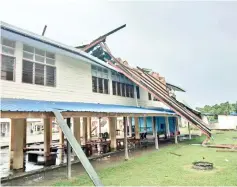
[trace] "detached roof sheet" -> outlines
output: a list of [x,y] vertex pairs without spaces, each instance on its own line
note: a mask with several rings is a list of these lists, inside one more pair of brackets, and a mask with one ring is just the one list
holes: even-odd
[[62,112],[70,111],[75,112],[93,112],[114,113],[145,114],[165,114],[174,115],[175,113],[170,111],[160,110],[154,110],[143,108],[131,106],[117,105],[101,104],[91,103],[69,102],[46,101],[36,100],[18,99],[6,98],[2,98],[1,101],[1,111],[22,112],[51,112],[56,109],[61,111]]

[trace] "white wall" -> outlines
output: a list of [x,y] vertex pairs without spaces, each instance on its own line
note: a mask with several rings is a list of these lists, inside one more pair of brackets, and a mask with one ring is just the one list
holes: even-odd
[[218,115],[218,124],[216,128],[219,129],[237,129],[237,116],[230,116],[222,115]]
[[[100,103],[108,104],[131,105],[136,106],[136,99],[117,96],[112,95],[112,83],[110,78],[109,86],[110,90],[110,94],[106,94],[96,93],[92,92],[92,86],[91,65],[87,63],[81,61],[70,57],[58,55],[56,53],[56,87],[52,87],[22,83],[22,70],[23,44],[20,42],[16,42],[16,51],[15,49],[16,64],[15,81],[9,81],[1,80],[1,98],[20,98],[36,100],[61,101],[81,102]],[[148,93],[144,90],[140,88],[140,99],[138,99],[138,105],[147,107],[151,106],[154,107],[164,107],[166,106],[157,101],[148,101]],[[111,79],[111,74],[109,70],[109,76]]]

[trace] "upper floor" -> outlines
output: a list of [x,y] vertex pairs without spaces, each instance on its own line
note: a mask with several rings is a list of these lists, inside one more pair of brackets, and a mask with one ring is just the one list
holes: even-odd
[[151,96],[148,92],[132,82],[122,74],[114,70],[112,67],[96,58],[79,50],[50,40],[46,38],[6,24],[1,27],[1,88],[1,97],[8,98],[16,98],[33,99],[51,101],[61,101],[82,102],[108,104],[113,104],[137,106],[150,107],[167,107],[156,99]]

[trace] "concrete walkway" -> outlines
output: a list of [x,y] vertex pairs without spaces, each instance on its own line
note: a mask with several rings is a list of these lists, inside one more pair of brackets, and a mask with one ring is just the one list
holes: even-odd
[[[44,134],[39,134],[37,135],[27,135],[27,143],[31,143],[42,142],[44,141]],[[0,142],[0,147],[2,147],[9,146],[10,138],[10,136],[6,137],[1,137]],[[53,133],[52,136],[52,140],[58,140],[59,138],[59,133]]]

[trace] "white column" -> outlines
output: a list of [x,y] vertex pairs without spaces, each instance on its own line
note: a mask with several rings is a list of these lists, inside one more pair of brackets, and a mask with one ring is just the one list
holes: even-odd
[[129,159],[128,152],[128,148],[127,133],[127,119],[128,121],[127,117],[123,117],[124,129],[124,142],[125,156],[125,160],[128,160]]
[[136,117],[134,118],[135,126],[135,139],[140,139],[140,132],[139,134],[140,129],[139,128],[139,124],[138,117]]
[[109,134],[111,142],[111,145],[110,145],[112,149],[116,150],[117,146],[116,141],[116,130],[117,118],[115,117],[109,117]]
[[175,139],[175,144],[178,144],[177,132],[178,128],[178,117],[176,117],[175,124],[175,133],[174,131]]
[[130,120],[128,120],[129,124],[129,137],[132,137],[132,117],[127,118]]
[[170,133],[169,124],[168,116],[165,117],[166,133],[167,137],[170,137]]
[[189,140],[191,140],[191,132],[190,123],[188,121],[188,126],[189,136]]
[[155,137],[155,147],[158,151],[159,147],[158,142],[157,132],[156,119],[155,117],[152,117],[153,133]]
[[24,168],[24,154],[23,149],[25,145],[25,143],[26,137],[23,137],[27,134],[24,132],[26,129],[26,119],[11,119],[10,136],[10,143],[9,147],[10,153],[10,169],[20,169]]

